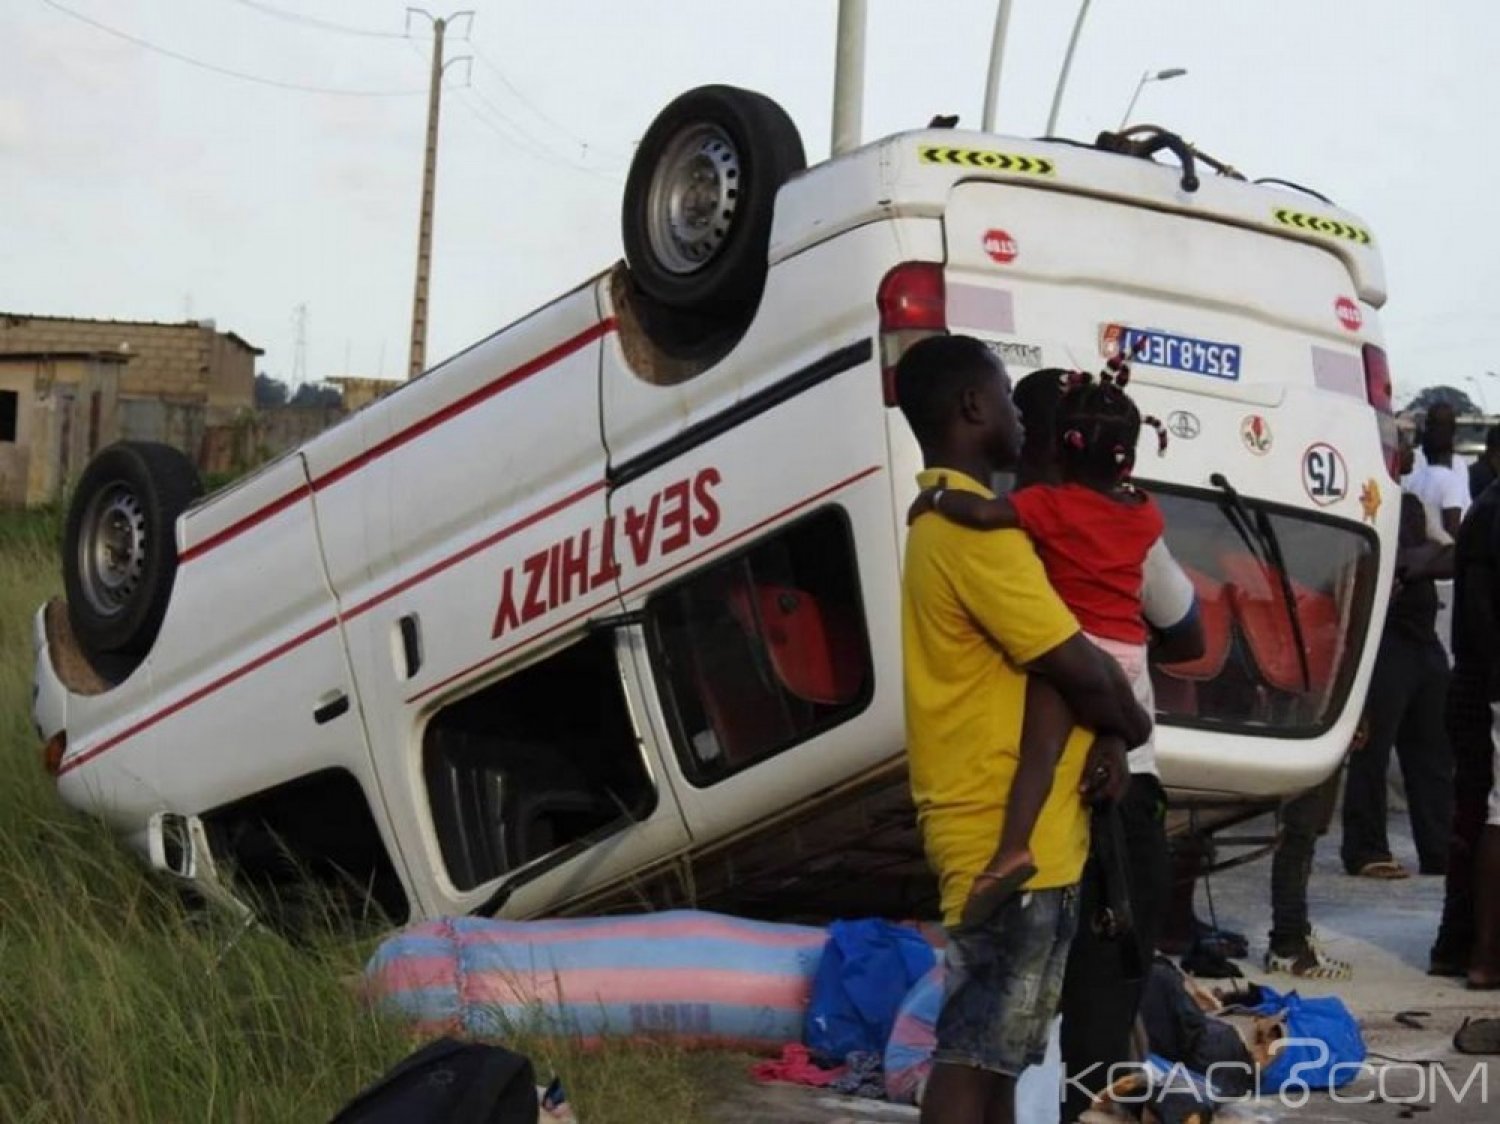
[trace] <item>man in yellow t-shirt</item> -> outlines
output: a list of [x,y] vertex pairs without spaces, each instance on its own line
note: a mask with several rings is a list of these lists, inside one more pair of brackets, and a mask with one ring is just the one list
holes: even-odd
[[[991,1124],[1012,1118],[1015,1078],[1043,1057],[1048,1025],[1058,1005],[1068,948],[1077,920],[1077,885],[1088,851],[1088,798],[1119,794],[1126,779],[1124,748],[1144,741],[1151,726],[1118,666],[1089,642],[1053,589],[1024,531],[973,531],[931,515],[919,517],[909,531],[903,575],[903,641],[908,754],[913,796],[929,861],[939,876],[944,919],[949,928],[944,1004],[937,1023],[933,1073],[923,1099],[923,1122]],[[903,357],[896,371],[897,399],[923,450],[926,468],[918,483],[992,494],[983,482],[1014,465],[1022,437],[1004,368],[982,342],[965,336],[936,336],[918,342]],[[988,920],[971,928],[958,924],[975,879],[996,849],[1021,745],[1024,716],[1027,736],[1065,745],[1029,846],[1038,872]]]

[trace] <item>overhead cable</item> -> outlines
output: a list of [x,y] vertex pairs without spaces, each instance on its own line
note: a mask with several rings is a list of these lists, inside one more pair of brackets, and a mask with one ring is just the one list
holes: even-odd
[[333,96],[358,97],[402,97],[425,94],[426,90],[365,90],[311,85],[279,80],[214,64],[157,44],[103,23],[53,0],[40,0],[44,5],[111,36],[141,48],[191,66],[223,76],[278,89]]

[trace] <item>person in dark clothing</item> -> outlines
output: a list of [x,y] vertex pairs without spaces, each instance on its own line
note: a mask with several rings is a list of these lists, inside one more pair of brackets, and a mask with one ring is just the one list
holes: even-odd
[[[1115,809],[1128,884],[1126,888],[1134,929],[1129,938],[1110,938],[1093,923],[1107,899],[1106,874],[1108,859],[1099,845],[1110,833],[1096,817],[1096,844],[1084,869],[1079,889],[1079,922],[1066,964],[1061,1003],[1061,1046],[1065,1071],[1069,1078],[1062,1119],[1074,1120],[1092,1103],[1087,1091],[1105,1088],[1109,1066],[1132,1059],[1131,1036],[1140,1007],[1157,926],[1166,908],[1169,885],[1168,853],[1165,832],[1166,799],[1150,751],[1144,747],[1129,752],[1130,784]],[[1152,662],[1175,663],[1200,657],[1205,642],[1191,582],[1160,542],[1145,561],[1141,611],[1151,629]],[[1044,368],[1018,381],[1012,398],[1026,431],[1016,486],[1055,479],[1054,421],[1065,372]]]
[[1500,476],[1500,424],[1490,426],[1486,434],[1485,450],[1469,468],[1470,497],[1476,500],[1485,489]]
[[[1271,891],[1272,924],[1265,961],[1266,970],[1284,972],[1304,979],[1343,980],[1352,977],[1352,965],[1328,955],[1312,937],[1307,894],[1317,839],[1326,832],[1331,821],[1340,782],[1339,769],[1324,782],[1282,804],[1276,850],[1272,860]],[[1363,723],[1352,747],[1357,753],[1361,748],[1365,730]]]
[[1406,786],[1412,829],[1422,874],[1443,874],[1446,870],[1453,801],[1453,757],[1443,719],[1449,679],[1448,659],[1435,630],[1439,599],[1434,581],[1452,575],[1452,549],[1428,541],[1426,517],[1419,498],[1403,491],[1396,587],[1391,599],[1368,696],[1369,741],[1349,758],[1344,801],[1341,858],[1348,874],[1390,879],[1408,877],[1408,871],[1392,857],[1387,840],[1386,775],[1392,746],[1396,749]]
[[1470,509],[1459,531],[1455,561],[1453,632],[1454,667],[1448,702],[1448,723],[1456,764],[1455,802],[1443,914],[1430,957],[1430,974],[1468,977],[1471,988],[1500,987],[1500,802],[1494,763],[1500,752],[1500,713],[1500,483],[1491,483]]

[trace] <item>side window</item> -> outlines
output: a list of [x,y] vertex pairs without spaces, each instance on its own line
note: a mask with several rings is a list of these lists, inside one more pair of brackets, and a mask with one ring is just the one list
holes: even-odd
[[424,734],[423,767],[435,828],[448,874],[458,889],[467,890],[587,839],[603,837],[651,813],[656,798],[625,703],[611,636],[592,635],[438,712]]
[[19,398],[18,392],[11,390],[0,390],[0,442],[16,442],[18,434],[18,420]]
[[830,508],[782,529],[745,552],[698,573],[652,599],[648,607],[648,636],[677,751],[690,781],[707,785],[812,737],[856,715],[870,699],[873,675],[851,531],[844,513]]

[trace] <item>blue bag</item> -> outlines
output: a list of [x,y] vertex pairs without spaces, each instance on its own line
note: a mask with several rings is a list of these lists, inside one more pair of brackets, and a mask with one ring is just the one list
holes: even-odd
[[839,1064],[855,1050],[883,1054],[900,1004],[910,988],[933,967],[936,957],[929,943],[916,931],[879,919],[833,922],[814,981],[804,1027],[804,1044],[817,1056]]
[[1357,1022],[1346,1006],[1336,997],[1304,998],[1293,992],[1283,996],[1272,988],[1261,985],[1262,1003],[1253,1009],[1257,1014],[1274,1016],[1285,1011],[1288,1043],[1261,1073],[1262,1090],[1300,1089],[1323,1090],[1342,1087],[1359,1075],[1366,1056],[1366,1048]]

